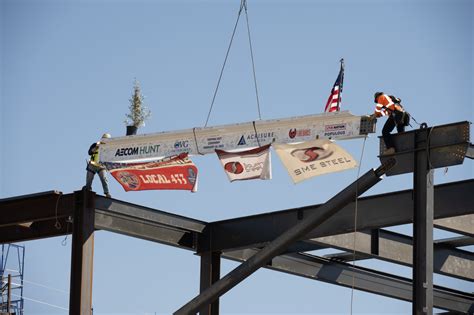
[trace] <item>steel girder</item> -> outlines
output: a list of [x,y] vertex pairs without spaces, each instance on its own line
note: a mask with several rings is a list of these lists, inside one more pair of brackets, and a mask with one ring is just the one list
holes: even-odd
[[[212,249],[203,244],[199,251],[222,251],[243,248],[261,247],[271,241],[303,219],[319,209],[320,205],[305,207],[233,219],[209,223],[209,229],[212,236]],[[358,205],[357,230],[364,230],[375,229],[390,226],[412,223],[413,217],[413,207],[412,190],[405,190],[396,192],[359,198]],[[434,219],[443,219],[449,217],[474,214],[474,179],[434,186]],[[337,214],[325,222],[315,230],[311,231],[304,239],[354,232],[354,210],[355,204],[351,203],[345,207]],[[448,222],[435,220],[435,226],[447,228]],[[449,222],[455,221],[457,223],[451,225],[453,230],[462,225],[460,221],[450,218]],[[467,231],[472,230],[474,225],[464,227]]]
[[[317,244],[335,248],[350,252],[354,250],[354,241],[356,254],[363,256],[358,258],[375,258],[409,266],[412,266],[413,256],[413,239],[405,235],[384,230],[374,230],[370,232],[365,232],[349,233],[312,239]],[[440,242],[434,244],[434,272],[470,281],[474,281],[474,254],[468,251],[462,250],[448,245],[447,243]],[[353,256],[350,253],[349,257]]]
[[95,228],[105,230],[143,239],[157,242],[190,250],[195,250],[198,237],[206,226],[205,222],[200,221],[169,213],[113,199],[97,196],[95,206],[96,210],[95,223]]
[[[409,279],[357,266],[311,255],[298,253],[293,253],[276,257],[263,268],[265,268],[287,273],[346,287],[352,287],[353,279],[355,289],[375,294],[381,295],[406,301],[412,301],[412,281]],[[433,293],[434,306],[438,308],[467,314],[474,311],[474,294],[467,293],[438,286],[434,286]],[[234,260],[242,262],[247,260],[259,251],[256,249],[247,249],[227,252],[222,255],[223,258]]]

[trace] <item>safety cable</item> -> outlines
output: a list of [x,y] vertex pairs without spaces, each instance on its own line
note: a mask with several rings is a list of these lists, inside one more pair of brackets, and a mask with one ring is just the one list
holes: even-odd
[[61,192],[58,196],[58,198],[56,202],[55,213],[55,225],[54,225],[57,230],[60,230],[62,227],[61,223],[59,222],[58,215],[58,207],[59,201],[62,195],[62,193]]
[[208,122],[211,114],[217,93],[222,77],[223,73],[228,57],[233,41],[234,37],[238,24],[242,10],[244,6],[244,1],[242,0],[238,14],[233,30],[232,34],[226,54],[220,73],[218,80],[217,85],[215,89],[211,104],[204,127],[207,127]]
[[253,74],[255,89],[257,106],[259,118],[261,121],[261,114],[259,100],[257,84],[256,74],[254,62],[253,49],[251,38],[251,36],[249,22],[247,10],[247,5],[246,0],[242,0],[245,10],[247,28],[249,44],[250,51],[251,57]]
[[70,217],[69,216],[66,220],[66,234],[64,238],[61,242],[62,246],[66,246],[67,244],[67,240],[69,232],[69,224],[72,224],[72,218]]
[[[359,178],[364,154],[366,141],[367,139],[367,134],[364,138],[361,155],[359,164],[358,169],[355,190],[355,201],[354,222],[354,226],[353,249],[353,267],[355,267],[356,255],[356,244],[357,226],[358,204],[358,184],[357,179]],[[352,277],[351,293],[350,314],[352,315],[353,311],[354,290],[355,284],[355,276],[353,272]]]
[[413,117],[414,116],[410,114],[411,119],[419,126],[421,126],[423,124],[425,123],[420,123]]

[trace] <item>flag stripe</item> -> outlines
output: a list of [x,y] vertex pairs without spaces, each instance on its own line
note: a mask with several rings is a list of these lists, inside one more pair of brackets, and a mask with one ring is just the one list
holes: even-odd
[[342,99],[341,96],[343,84],[344,69],[341,67],[340,71],[332,89],[325,107],[325,112],[335,112],[340,110],[340,104]]

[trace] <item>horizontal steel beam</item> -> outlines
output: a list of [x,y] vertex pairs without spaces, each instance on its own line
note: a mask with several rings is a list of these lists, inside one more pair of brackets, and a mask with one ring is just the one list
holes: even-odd
[[[29,227],[18,225],[12,225],[0,227],[0,243],[7,243],[27,241],[32,240],[50,237],[63,236],[61,235],[71,234],[72,228],[67,222],[65,218],[58,218],[58,221],[55,220],[39,221],[32,223]],[[58,226],[57,221],[59,224]]]
[[72,194],[62,195],[60,192],[54,191],[44,193],[22,196],[12,198],[0,199],[0,227],[15,225],[22,223],[46,220],[71,216],[73,212],[73,201]]
[[[378,230],[374,241],[374,233],[368,232],[357,232],[354,240],[354,233],[349,233],[312,239],[317,244],[319,244],[347,251],[353,251],[355,241],[355,250],[358,255],[370,255],[371,258],[375,258],[412,267],[413,255],[413,239],[405,235],[384,230]],[[434,272],[470,281],[474,281],[474,254],[468,251],[454,248],[444,244],[434,244],[434,255],[433,259],[434,267]]]
[[341,252],[343,253],[328,254],[323,256],[323,258],[324,258],[341,262],[345,262],[362,260],[374,258],[372,256],[364,254],[349,252]]
[[157,242],[190,250],[193,250],[194,238],[195,238],[194,234],[196,232],[180,230],[176,228],[171,228],[167,226],[157,224],[151,221],[127,217],[122,216],[105,212],[101,210],[96,210],[95,219],[95,228],[98,229],[117,233],[150,241]]
[[445,239],[437,240],[434,241],[434,244],[443,245],[451,247],[461,247],[474,245],[474,237],[465,236],[462,236],[458,237],[454,237]]
[[[275,257],[265,268],[274,270],[325,282],[350,288],[354,282],[355,289],[392,298],[408,301],[412,301],[412,280],[365,268],[354,266],[350,264],[337,262],[327,259],[311,255],[294,253]],[[467,293],[438,286],[434,286],[433,293],[434,306],[438,308],[467,314],[474,311],[474,294]],[[244,262],[259,251],[251,248],[223,253],[222,257],[228,259]]]
[[123,218],[127,217],[133,220],[141,220],[188,231],[198,232],[202,232],[206,226],[206,222],[201,221],[178,215],[130,203],[101,196],[96,196],[95,203],[96,210],[101,210],[101,214],[106,214],[122,216]]
[[[212,238],[212,249],[208,247],[208,243],[200,244],[199,251],[223,251],[235,249],[261,247],[271,241],[303,219],[319,209],[320,205],[305,207],[215,222],[209,224],[210,234]],[[390,226],[412,223],[413,210],[412,189],[360,198],[358,202],[358,209],[357,226],[358,230],[373,229]],[[434,215],[435,219],[440,219],[455,216],[474,214],[474,179],[435,186]],[[307,235],[305,239],[346,233],[354,231],[354,210],[355,204],[351,203],[334,216]]]
[[207,223],[205,222],[137,205],[121,201],[100,196],[96,196],[95,207],[95,228],[139,238],[182,248],[190,250],[194,250],[198,237],[204,229]]
[[[439,219],[434,221],[434,226],[437,228],[442,229],[456,233],[466,235],[474,238],[474,214],[466,214],[468,215],[456,216],[447,218]],[[472,204],[471,207],[474,208],[474,204]],[[472,196],[472,191],[471,194]]]
[[[416,171],[415,167],[417,152],[422,152],[426,149],[429,162],[430,169],[433,169],[455,165],[462,164],[468,150],[470,138],[470,122],[467,121],[453,123],[412,130],[406,132],[393,134],[391,138],[396,151],[395,155],[383,155],[385,144],[382,137],[380,137],[380,159],[381,163],[390,158],[395,158],[397,161],[396,165],[391,170],[387,172],[387,176],[409,173]],[[423,146],[429,143],[429,149]],[[420,144],[419,139],[425,139]]]

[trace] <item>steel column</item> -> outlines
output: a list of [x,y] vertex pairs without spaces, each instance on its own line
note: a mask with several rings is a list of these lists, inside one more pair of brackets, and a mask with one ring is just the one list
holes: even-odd
[[286,248],[296,241],[302,238],[310,231],[318,226],[360,195],[369,189],[381,180],[381,176],[394,164],[391,163],[387,165],[383,165],[376,170],[371,170],[366,173],[360,178],[340,192],[319,208],[319,211],[302,220],[298,223],[282,234],[256,254],[236,268],[192,300],[179,309],[174,313],[180,315],[195,314],[202,306],[210,303],[239,283],[258,269],[271,261],[271,259],[285,251]]
[[[220,252],[202,252],[201,255],[200,292],[202,293],[220,279]],[[215,301],[201,308],[200,315],[219,315],[219,299],[216,299]]]
[[424,128],[415,133],[415,144],[414,187],[414,215],[413,234],[414,238],[413,257],[413,302],[412,313],[418,315],[433,315],[433,207],[433,172],[429,158],[431,128],[429,129]]
[[69,313],[73,315],[92,315],[92,293],[93,271],[94,235],[94,205],[95,193],[85,190],[74,192],[74,206],[73,227],[72,240],[71,263],[70,302],[69,300]]

